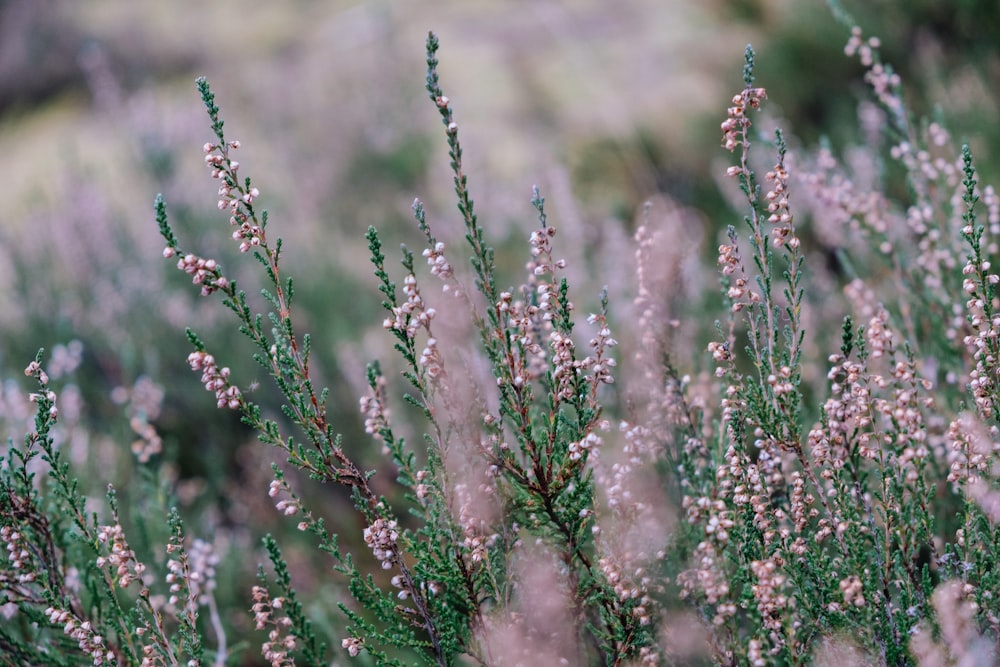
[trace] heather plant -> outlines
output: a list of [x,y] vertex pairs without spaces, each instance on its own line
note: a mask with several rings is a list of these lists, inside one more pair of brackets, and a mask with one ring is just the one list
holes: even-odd
[[[393,466],[372,471],[346,441],[313,356],[313,339],[301,329],[296,292],[258,188],[237,159],[241,143],[228,136],[214,94],[204,77],[196,82],[213,130],[202,151],[237,248],[263,267],[264,289],[249,294],[220,261],[189,248],[171,225],[163,196],[154,205],[164,253],[204,296],[227,307],[283,399],[276,410],[230,369],[235,351],[188,330],[188,364],[219,409],[236,412],[274,457],[265,495],[298,535],[263,535],[256,583],[243,583],[243,621],[219,606],[218,582],[245,557],[236,546],[219,553],[183,521],[169,476],[155,464],[162,452],[153,407],[130,414],[141,475],[125,504],[111,485],[102,501],[81,490],[81,467],[71,459],[71,425],[41,352],[27,367],[35,418],[22,442],[9,441],[0,474],[0,534],[7,556],[0,570],[0,655],[7,664],[225,665],[260,659],[270,665],[322,665],[354,660],[386,664],[813,664],[989,664],[995,661],[1000,611],[997,576],[998,306],[992,260],[1000,230],[1000,198],[979,183],[970,147],[955,150],[943,124],[911,118],[898,76],[879,57],[879,43],[853,26],[846,52],[859,57],[876,100],[861,107],[864,145],[795,149],[766,114],[768,93],[755,79],[755,53],[745,50],[742,89],[733,97],[720,130],[732,164],[723,170],[743,221],[726,227],[717,249],[722,308],[698,294],[699,317],[676,297],[707,276],[672,244],[692,214],[676,204],[647,208],[635,233],[633,311],[611,302],[621,282],[591,294],[581,291],[538,187],[529,199],[535,220],[522,285],[507,287],[473,200],[455,110],[438,79],[437,36],[428,36],[426,92],[442,120],[464,245],[457,251],[419,199],[412,206],[423,249],[400,248],[397,269],[376,228],[367,231],[368,252],[393,354],[368,365],[359,406],[367,436]],[[296,564],[303,549],[317,554],[331,583],[313,594]],[[349,493],[352,519],[341,507],[316,487]]]
[[[777,159],[764,194],[748,159],[751,142],[749,111],[766,98],[762,89],[752,87],[752,54],[748,51],[744,93],[735,97],[723,127],[725,147],[738,153],[738,162],[726,172],[737,179],[751,213],[746,219],[748,257],[732,227],[718,253],[732,315],[710,347],[722,385],[721,418],[711,431],[688,438],[682,482],[688,523],[695,531],[694,567],[680,574],[683,595],[694,597],[711,627],[716,660],[727,663],[809,662],[818,639],[842,634],[880,664],[905,664],[916,658],[940,665],[955,660],[994,661],[993,639],[979,639],[972,623],[995,638],[995,528],[991,454],[995,432],[988,366],[994,296],[985,228],[977,223],[978,189],[970,150],[947,152],[948,139],[937,122],[918,129],[903,103],[899,79],[878,57],[878,41],[854,29],[846,51],[860,56],[883,114],[879,121],[891,143],[890,157],[903,163],[912,202],[900,212],[879,187],[867,190],[825,149],[792,180],[783,136],[776,132]],[[830,226],[817,228],[836,252],[853,312],[843,318],[841,349],[827,357],[826,387],[816,387],[820,410],[811,426],[805,421],[803,345],[809,306],[803,286],[804,263],[791,209],[794,184],[820,204],[812,218]],[[963,617],[965,642],[943,626]]]

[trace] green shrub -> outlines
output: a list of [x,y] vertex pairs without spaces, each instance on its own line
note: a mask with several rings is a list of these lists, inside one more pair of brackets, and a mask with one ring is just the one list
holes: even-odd
[[[186,273],[203,296],[226,305],[283,399],[276,410],[224,365],[241,350],[204,341],[191,329],[189,364],[221,410],[235,411],[273,455],[267,493],[279,515],[301,532],[266,535],[255,585],[241,581],[247,545],[196,539],[186,527],[150,409],[132,411],[138,471],[124,504],[110,485],[103,503],[88,495],[94,462],[73,460],[71,419],[39,352],[24,373],[33,379],[34,422],[23,442],[8,444],[0,478],[0,535],[8,553],[0,571],[0,654],[6,664],[225,665],[259,660],[272,665],[322,664],[354,658],[382,664],[812,664],[987,664],[995,660],[1000,608],[997,469],[1000,351],[1000,278],[990,268],[1000,234],[1000,200],[992,188],[979,186],[969,146],[956,151],[943,125],[914,120],[903,101],[899,77],[879,57],[878,42],[853,28],[847,50],[865,66],[875,101],[861,108],[871,138],[864,146],[792,150],[780,129],[760,134],[768,93],[754,81],[754,50],[746,48],[742,90],[733,96],[721,129],[731,160],[724,186],[742,211],[717,248],[723,298],[712,299],[694,235],[684,233],[699,217],[666,198],[647,207],[629,261],[613,246],[584,252],[568,238],[574,256],[603,259],[609,271],[635,273],[632,309],[612,302],[622,278],[608,275],[610,289],[585,293],[586,268],[568,263],[537,187],[530,201],[536,218],[523,285],[507,287],[470,193],[455,112],[438,79],[437,37],[427,37],[427,92],[442,119],[465,246],[458,252],[432,229],[431,214],[416,200],[412,213],[425,242],[419,254],[404,247],[395,270],[374,227],[366,237],[395,359],[369,363],[360,404],[365,432],[393,465],[372,464],[360,446],[347,446],[334,412],[344,406],[316,377],[311,336],[301,333],[293,283],[260,202],[266,199],[241,167],[206,79],[197,82],[214,134],[203,150],[236,244],[262,266],[265,288],[250,296],[219,261],[190,250],[170,226],[163,197],[154,206],[167,257]],[[222,584],[245,587],[235,601],[216,595]]]

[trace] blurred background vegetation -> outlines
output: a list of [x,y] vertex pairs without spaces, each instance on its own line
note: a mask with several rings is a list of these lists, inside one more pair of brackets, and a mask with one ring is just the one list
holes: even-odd
[[[848,34],[820,0],[461,0],[288,2],[69,0],[0,0],[0,368],[15,379],[37,348],[82,341],[82,364],[73,377],[78,460],[94,465],[93,494],[113,480],[126,498],[140,476],[128,446],[137,437],[129,416],[153,421],[165,444],[160,471],[190,520],[192,533],[216,535],[217,545],[256,550],[260,530],[283,531],[266,493],[271,452],[263,451],[232,414],[219,411],[187,366],[184,326],[194,326],[243,387],[260,380],[255,399],[276,406],[277,399],[222,308],[203,299],[171,262],[164,262],[150,205],[161,190],[184,247],[218,259],[253,294],[260,284],[254,262],[238,261],[199,148],[211,136],[193,81],[204,74],[213,84],[230,139],[241,139],[242,174],[253,176],[276,231],[286,240],[286,267],[298,280],[300,328],[314,335],[315,367],[331,389],[347,443],[373,469],[386,466],[362,431],[357,408],[365,362],[386,353],[377,296],[364,249],[363,230],[376,224],[390,243],[417,241],[409,205],[419,195],[439,236],[459,240],[460,222],[450,198],[445,144],[436,111],[424,95],[423,42],[429,28],[442,38],[442,82],[458,113],[473,196],[512,283],[525,255],[527,230],[535,224],[528,201],[534,182],[548,198],[552,222],[568,232],[585,263],[591,248],[628,238],[644,201],[664,195],[701,213],[695,219],[709,267],[717,233],[737,220],[718,191],[719,126],[731,95],[739,89],[743,47],[749,41],[758,49],[757,75],[793,144],[858,139],[857,102],[867,97],[860,65],[842,54]],[[997,182],[1000,147],[1000,5],[992,0],[878,0],[844,3],[866,31],[882,37],[884,58],[902,74],[914,110],[944,119],[956,138],[972,140],[984,181]],[[246,593],[229,588],[232,628],[246,628]],[[302,566],[302,588],[322,592],[321,570]],[[628,253],[600,271],[618,271],[627,286],[632,272]],[[259,558],[247,557],[243,568],[229,568],[230,584],[252,573]],[[23,430],[11,398],[4,398],[9,431]],[[163,392],[161,405],[149,405],[150,378]],[[4,397],[20,391],[8,383]]]

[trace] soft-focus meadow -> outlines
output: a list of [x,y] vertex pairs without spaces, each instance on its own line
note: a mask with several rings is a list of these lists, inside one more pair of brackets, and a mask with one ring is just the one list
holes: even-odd
[[[448,241],[456,264],[465,258],[439,110],[427,101],[423,49],[428,29],[442,42],[440,73],[461,128],[464,162],[481,224],[496,250],[498,285],[520,284],[536,217],[531,186],[539,186],[580,315],[596,311],[607,288],[609,329],[622,341],[621,381],[606,388],[609,419],[639,419],[648,408],[637,404],[655,345],[640,328],[652,312],[669,324],[671,370],[688,391],[692,415],[708,403],[725,357],[707,346],[725,330],[717,262],[727,225],[741,227],[747,201],[726,171],[733,159],[720,145],[719,125],[740,89],[745,44],[755,44],[757,85],[767,88],[766,113],[754,117],[754,133],[782,127],[803,192],[795,214],[809,297],[801,315],[801,357],[824,362],[801,367],[802,424],[825,420],[823,396],[846,313],[865,326],[885,310],[913,349],[898,354],[931,381],[941,406],[926,430],[943,442],[950,420],[976,401],[963,393],[970,377],[936,370],[962,366],[963,299],[946,313],[950,271],[960,284],[966,249],[930,234],[915,240],[878,224],[905,218],[908,198],[946,213],[923,221],[929,227],[961,221],[961,208],[933,175],[925,192],[914,187],[911,170],[948,163],[958,184],[961,143],[970,144],[981,185],[1000,181],[1000,12],[994,3],[882,2],[845,5],[902,78],[914,136],[925,139],[933,155],[889,161],[906,132],[878,107],[858,58],[843,54],[850,32],[822,2],[783,0],[365,2],[283,3],[0,0],[0,283],[0,410],[5,435],[19,443],[36,422],[22,371],[43,347],[43,365],[59,397],[58,443],[96,512],[111,482],[128,521],[150,553],[168,532],[155,508],[176,504],[188,535],[208,541],[218,556],[215,596],[235,664],[262,664],[249,591],[259,565],[269,561],[260,537],[275,534],[316,631],[340,651],[345,619],[329,601],[345,599],[346,583],[268,494],[281,453],[262,444],[233,411],[220,410],[189,365],[188,325],[231,368],[234,382],[280,424],[282,397],[223,307],[201,295],[164,255],[151,203],[162,192],[182,244],[218,261],[253,296],[264,282],[258,264],[238,254],[200,148],[213,137],[193,80],[207,75],[242,163],[284,243],[283,268],[296,277],[296,328],[312,333],[311,370],[318,386],[330,386],[330,415],[350,457],[371,471],[374,493],[400,499],[395,465],[369,435],[357,402],[367,393],[366,363],[382,360],[391,392],[403,393],[364,233],[376,225],[393,268],[400,243],[422,247],[410,205],[420,197],[437,236]],[[664,567],[665,588],[649,594],[674,601],[682,589],[696,604],[664,603],[662,644],[670,664],[724,663],[726,640],[710,629],[729,626],[724,592],[685,582],[705,555],[676,523],[728,522],[710,506],[691,508],[692,488],[674,480],[651,496],[663,501],[661,528],[678,556]],[[378,567],[361,538],[366,525],[347,492],[284,466],[291,484],[366,567]],[[833,623],[804,654],[827,663],[866,664],[866,643],[837,642],[853,625]],[[899,265],[912,261],[925,271],[926,299],[907,302]],[[947,556],[943,545],[905,544],[898,548],[918,561]],[[762,658],[753,638],[728,638],[738,650],[730,664]],[[666,478],[684,458],[696,479],[698,455],[647,463]],[[412,442],[421,442],[425,422],[400,418],[394,427]],[[775,161],[764,140],[754,162],[762,175]],[[928,496],[950,509],[944,476]],[[845,576],[837,584],[848,607],[858,599]],[[962,519],[941,517],[940,534],[953,536]],[[744,359],[725,372],[748,373],[754,361]],[[797,664],[777,649],[766,660]],[[777,615],[760,607],[763,628]],[[730,471],[743,466],[721,449]]]

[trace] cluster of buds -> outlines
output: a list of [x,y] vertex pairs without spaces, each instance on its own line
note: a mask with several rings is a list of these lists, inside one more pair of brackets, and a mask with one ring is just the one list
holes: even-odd
[[362,640],[354,637],[349,637],[342,640],[341,644],[342,648],[346,650],[351,657],[355,657],[359,654],[363,644]]
[[815,496],[807,492],[805,480],[801,472],[794,470],[791,474],[791,491],[789,496],[790,518],[797,533],[802,533],[806,528],[809,521],[818,517],[820,512],[813,506],[815,502]]
[[975,485],[985,478],[988,479],[993,460],[997,453],[994,439],[977,416],[969,412],[964,412],[950,423],[946,433],[950,448],[948,455],[949,470],[947,481],[955,485],[956,492],[963,485]]
[[423,502],[428,496],[430,492],[430,487],[426,482],[431,473],[427,470],[419,470],[416,474],[416,479],[417,483],[415,487],[415,491],[418,501]]
[[718,247],[718,258],[717,262],[723,275],[728,276],[732,275],[741,267],[742,262],[738,246],[734,243],[732,244],[723,244]]
[[[744,144],[746,140],[746,135],[751,123],[746,114],[747,108],[755,109],[759,108],[761,101],[766,98],[766,92],[764,88],[746,87],[743,92],[734,96],[731,101],[732,106],[727,109],[728,118],[720,125],[723,132],[723,146],[730,152],[734,151],[738,145]],[[742,167],[733,166],[727,170],[727,175],[734,176],[742,173]]]
[[49,606],[44,612],[52,625],[62,625],[64,633],[72,639],[77,641],[80,650],[91,657],[93,666],[98,667],[106,664],[117,665],[117,660],[113,650],[106,646],[103,637],[96,632],[89,621],[80,621],[68,611]]
[[928,393],[934,386],[928,379],[919,377],[914,364],[909,360],[897,360],[891,369],[894,386],[891,398],[876,398],[874,405],[877,412],[882,415],[885,423],[894,429],[897,442],[903,448],[898,453],[898,465],[906,474],[908,480],[915,483],[920,472],[910,464],[924,460],[930,453],[928,438],[928,425],[925,421],[924,411],[935,411],[934,397]]
[[103,526],[99,529],[97,537],[100,543],[109,545],[109,554],[105,556],[99,556],[96,561],[97,567],[101,569],[107,567],[113,570],[113,575],[121,588],[126,588],[134,581],[141,581],[142,574],[146,570],[145,565],[137,560],[135,553],[129,546],[126,540],[123,529],[119,523],[112,526]]
[[[829,416],[825,440],[827,445],[834,444],[838,454],[842,455],[845,442],[854,441],[858,456],[869,459],[876,459],[880,456],[879,439],[872,428],[873,404],[869,388],[860,383],[853,383],[841,387],[835,383],[832,396],[824,403],[824,408]],[[842,467],[842,462],[834,460],[834,465]],[[853,363],[846,361],[845,366]]]
[[[139,667],[169,667],[165,657],[162,653],[163,649],[156,642],[142,645],[141,651],[143,656]],[[136,633],[141,636],[147,632],[148,628],[144,626],[137,628]],[[189,667],[199,667],[197,665],[189,665]]]
[[194,351],[188,357],[188,362],[194,371],[202,371],[201,381],[207,390],[215,393],[218,407],[223,408],[238,409],[242,399],[240,389],[229,382],[230,369],[226,367],[219,369],[213,356],[203,351]]
[[[252,248],[258,247],[263,244],[263,230],[259,225],[252,223],[248,220],[241,220],[239,216],[233,216],[230,221],[233,226],[239,226],[233,232],[232,236],[234,240],[240,241],[239,248],[240,252],[247,252]],[[253,188],[251,192],[256,193],[257,189]]]
[[171,555],[166,564],[168,572],[165,578],[170,594],[167,602],[171,605],[177,605],[182,594],[186,595],[185,606],[190,614],[194,612],[193,606],[208,604],[216,585],[216,566],[220,560],[210,543],[195,538],[189,550],[185,551],[180,541],[173,537],[167,547],[167,553]]
[[533,310],[527,313],[533,317],[539,316],[543,322],[550,322],[552,318],[552,310],[559,297],[554,278],[557,271],[566,267],[565,259],[553,260],[551,240],[556,235],[556,228],[544,224],[541,228],[532,232],[529,239],[531,258],[526,267],[530,272],[533,281],[542,276],[548,275],[553,276],[553,282],[539,281],[534,287],[538,300],[537,310]]
[[[179,603],[179,595],[187,590],[189,603],[192,598],[191,574],[188,570],[186,555],[182,551],[179,556],[168,559],[166,565],[168,572],[164,579],[169,586],[169,593],[168,604],[175,606]],[[167,545],[167,552],[171,553],[180,550],[180,545],[173,543]]]
[[758,582],[750,587],[757,602],[757,608],[762,617],[765,628],[779,632],[783,629],[781,615],[788,603],[788,597],[781,591],[787,578],[778,571],[778,565],[774,559],[768,559],[761,561],[751,561],[751,570]]
[[[453,503],[457,508],[458,520],[463,536],[460,545],[473,564],[488,562],[489,551],[494,548],[500,538],[499,534],[491,531],[491,525],[482,515],[481,499],[495,493],[492,483],[473,485],[458,482],[453,488]],[[489,472],[483,471],[490,482]],[[485,442],[480,445],[484,448],[488,446]]]
[[606,356],[608,348],[618,346],[618,341],[612,337],[604,314],[590,314],[587,320],[589,324],[598,326],[598,334],[589,340],[590,347],[594,350],[593,354],[580,362],[581,367],[590,370],[591,374],[590,380],[595,387],[600,384],[614,384],[612,370],[617,364],[614,358]]
[[[228,279],[223,276],[216,260],[202,258],[190,253],[178,258],[177,268],[192,276],[192,283],[201,286],[201,296],[207,296],[220,289],[225,289],[229,284]],[[163,252],[163,256],[168,259],[173,257],[178,253],[173,246],[167,246]]]
[[782,366],[777,369],[777,374],[769,374],[766,380],[767,384],[771,387],[775,396],[791,394],[794,390],[796,385],[791,381],[792,373],[792,369],[788,366]]
[[900,76],[887,67],[876,62],[865,76],[865,80],[871,85],[879,100],[897,115],[903,112],[904,108],[900,96],[895,92],[901,85],[902,81]]
[[723,377],[732,365],[735,358],[728,343],[724,341],[711,341],[708,345],[707,350],[711,355],[716,365],[716,368],[714,373],[716,377]]
[[551,226],[545,226],[540,229],[533,231],[530,236],[529,241],[531,248],[532,262],[527,266],[535,276],[554,275],[557,269],[564,269],[567,264],[565,259],[553,260],[551,253],[551,239],[556,235],[556,229]]
[[37,361],[31,361],[24,371],[24,375],[28,377],[34,377],[42,384],[48,384],[49,378],[45,371],[42,369],[41,364]]
[[436,316],[435,308],[428,308],[420,293],[416,278],[413,274],[408,274],[404,280],[403,291],[407,298],[405,302],[391,310],[394,317],[385,319],[382,326],[388,330],[404,331],[409,338],[414,338],[419,327],[428,328],[432,319]]
[[562,400],[572,400],[575,391],[574,381],[578,373],[578,365],[574,357],[575,347],[571,337],[558,331],[554,330],[549,334],[549,343],[552,353],[552,377],[556,387],[558,397]]
[[727,296],[732,302],[730,307],[732,312],[736,313],[760,303],[762,299],[761,294],[753,288],[744,268],[735,230],[729,228],[728,235],[730,243],[719,245],[717,262],[723,276],[736,276],[731,279],[727,292]]
[[870,67],[874,64],[875,56],[881,45],[880,39],[873,36],[864,41],[862,30],[859,26],[854,26],[851,32],[851,36],[845,46],[844,51],[846,56],[851,57],[857,54],[862,65],[866,67]]
[[[283,491],[287,497],[276,500],[275,505],[277,510],[286,516],[293,516],[303,509],[300,500],[293,493],[285,480],[283,478],[271,480],[269,487],[268,496],[272,498],[277,498]],[[305,530],[308,526],[308,522],[299,523],[299,530]]]
[[724,624],[727,618],[736,615],[736,605],[728,599],[730,591],[728,578],[720,565],[721,557],[713,544],[707,541],[702,541],[696,546],[695,559],[696,567],[680,573],[676,579],[681,588],[680,597],[684,599],[699,594],[703,595],[706,603],[715,606],[715,614],[712,619],[712,624],[718,626]]
[[[990,316],[987,312],[987,300],[983,293],[1000,283],[1000,276],[992,271],[992,266],[990,260],[983,260],[978,263],[969,258],[963,268],[963,289],[969,296],[966,302],[966,319],[972,332],[963,337],[963,345],[976,361],[976,367],[971,371],[969,387],[973,394],[977,408],[984,418],[992,417],[994,410],[993,398],[995,391],[995,380],[996,370],[1000,363],[995,352],[1000,334],[1000,316],[994,314]],[[970,237],[973,233],[971,225],[962,229],[962,233]]]
[[467,551],[472,562],[477,564],[488,560],[489,550],[494,548],[499,538],[499,534],[493,533],[488,535],[482,534],[468,521],[464,529],[465,535],[461,543],[462,548]]
[[55,392],[50,390],[48,390],[43,393],[30,393],[29,398],[30,402],[37,403],[43,399],[49,402],[48,414],[54,419],[58,418],[58,408],[55,403],[57,396]]
[[217,179],[224,180],[227,175],[234,179],[239,167],[239,162],[228,159],[228,153],[229,149],[238,150],[241,145],[239,141],[230,141],[223,145],[208,142],[203,145],[203,152],[206,154],[204,160],[206,164],[212,171],[212,178]]
[[424,368],[427,376],[432,382],[440,380],[446,373],[444,363],[444,359],[439,348],[437,339],[433,337],[429,337],[418,361],[419,365]]
[[775,233],[773,239],[775,246],[781,246],[787,243],[793,250],[798,248],[799,240],[794,234],[793,219],[789,209],[787,190],[788,173],[782,160],[770,171],[765,176],[766,180],[774,185],[765,195],[769,216],[767,221],[776,226]]
[[253,604],[251,609],[254,615],[256,630],[262,630],[271,625],[268,635],[268,641],[264,642],[261,647],[263,657],[274,667],[290,667],[295,664],[291,653],[295,648],[296,642],[293,634],[285,634],[292,623],[291,619],[282,612],[284,598],[280,597],[271,598],[267,589],[261,586],[254,586],[252,590]]
[[750,291],[748,287],[748,280],[744,277],[738,277],[730,284],[727,290],[727,298],[734,302],[734,312],[736,312],[735,306],[738,306]]
[[17,583],[27,584],[35,581],[35,574],[30,567],[31,551],[22,533],[10,526],[3,526],[0,530],[0,540],[5,544],[11,569],[17,573]]
[[843,595],[845,604],[857,607],[863,607],[866,602],[863,593],[863,584],[857,575],[852,575],[839,582],[839,588]]
[[547,293],[539,296],[540,305],[526,304],[524,300],[514,300],[512,292],[504,291],[500,293],[496,308],[504,319],[504,328],[508,333],[510,342],[514,345],[519,345],[525,353],[517,356],[514,361],[516,367],[512,369],[515,385],[519,386],[536,377],[544,371],[545,350],[540,343],[537,335],[540,328],[539,313],[543,313],[541,317],[541,323],[549,320]]
[[391,578],[390,582],[393,587],[400,589],[396,596],[401,600],[405,600],[410,597],[410,593],[407,581],[401,574],[396,574]]
[[881,40],[874,36],[864,39],[862,29],[855,25],[851,30],[851,35],[844,49],[844,53],[849,57],[857,55],[862,65],[868,69],[865,79],[873,88],[880,102],[898,118],[905,112],[903,102],[899,95],[895,92],[901,84],[900,76],[878,61],[878,51],[881,46]]
[[603,442],[602,438],[592,431],[579,441],[570,443],[568,450],[570,460],[575,461],[581,460],[585,454],[594,450],[600,446]]
[[887,355],[892,357],[895,347],[894,342],[895,336],[888,323],[889,313],[881,306],[870,319],[864,333],[868,347],[870,357],[876,359]]
[[649,606],[652,602],[647,593],[647,588],[650,580],[644,568],[638,567],[633,571],[633,576],[627,576],[620,564],[607,557],[599,559],[599,567],[613,589],[621,605],[633,600],[634,605],[631,609],[631,615],[643,626],[648,625],[651,621]]
[[445,280],[453,277],[453,268],[444,256],[445,244],[437,240],[432,248],[423,249],[422,255],[427,259],[431,274]]
[[380,517],[374,521],[372,525],[364,529],[364,541],[372,551],[376,559],[380,561],[383,569],[390,569],[398,559],[396,552],[396,543],[399,537],[397,521],[393,520],[389,521]]
[[[556,228],[547,225],[532,232],[529,241],[531,248],[532,259],[526,267],[531,273],[532,280],[547,275],[553,276],[553,283],[543,280],[538,282],[534,287],[538,300],[537,307],[527,309],[527,315],[540,318],[542,322],[549,323],[552,319],[552,311],[559,298],[559,294],[554,278],[557,270],[565,268],[567,264],[564,259],[554,260],[552,256],[551,238],[556,235]],[[558,356],[558,346],[559,336],[551,340],[554,349]],[[572,309],[572,304],[568,304],[568,308]]]
[[229,150],[240,149],[240,141],[231,141],[223,146],[207,142],[203,147],[206,165],[212,169],[212,177],[221,181],[218,193],[219,197],[218,209],[230,211],[230,224],[234,227],[233,238],[240,242],[240,251],[244,252],[264,244],[264,233],[262,228],[256,221],[252,207],[254,200],[261,195],[257,187],[241,187],[237,178],[239,163],[228,158]]
[[[541,322],[546,323],[550,323],[552,319],[552,314],[553,304],[558,302],[559,294],[555,285],[548,282],[541,282],[535,289],[537,296],[537,306],[526,308],[527,314],[533,317],[540,317]],[[545,265],[537,265],[534,270],[536,272]],[[572,310],[572,303],[568,306]]]

